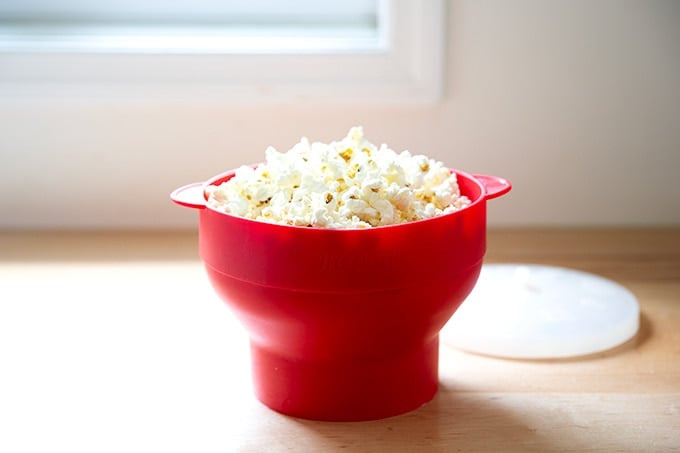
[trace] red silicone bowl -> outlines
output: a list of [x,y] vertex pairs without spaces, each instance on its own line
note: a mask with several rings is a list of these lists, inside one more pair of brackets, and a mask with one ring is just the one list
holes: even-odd
[[438,388],[438,336],[440,330],[473,288],[479,275],[486,246],[486,201],[507,193],[512,186],[505,179],[455,171],[462,194],[470,198],[471,204],[462,210],[430,219],[396,225],[362,229],[333,229],[287,226],[246,219],[214,210],[206,206],[205,187],[227,181],[235,172],[230,171],[202,183],[196,183],[177,189],[170,198],[179,205],[199,209],[199,250],[212,286],[245,326],[250,336],[253,380],[257,398],[270,408],[287,415],[316,420],[353,421],[384,418],[412,410],[431,400]]

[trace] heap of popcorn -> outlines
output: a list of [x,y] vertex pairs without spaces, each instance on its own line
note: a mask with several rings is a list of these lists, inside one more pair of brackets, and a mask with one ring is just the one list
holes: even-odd
[[413,155],[407,151],[397,153],[383,144],[379,148],[366,140],[361,127],[353,127],[344,139],[327,144],[310,142],[305,137],[288,152],[282,153],[270,147],[266,151],[266,162],[255,167],[243,166],[237,169],[233,177],[218,186],[208,186],[208,205],[216,210],[251,219],[286,225],[342,229],[377,227],[430,218],[458,210],[470,204],[470,200],[459,192],[456,176],[439,162],[422,155]]

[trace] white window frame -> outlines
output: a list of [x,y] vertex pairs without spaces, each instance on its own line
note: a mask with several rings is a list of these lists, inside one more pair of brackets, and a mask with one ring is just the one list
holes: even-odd
[[113,51],[102,48],[80,50],[15,48],[0,45],[0,98],[6,102],[65,100],[86,101],[203,101],[236,103],[323,102],[432,103],[440,100],[443,95],[446,0],[385,0],[387,22],[379,46],[363,46],[360,40],[347,47],[330,39],[322,45],[300,49],[295,42],[280,41],[276,49],[244,45],[240,50],[164,52],[148,51]]

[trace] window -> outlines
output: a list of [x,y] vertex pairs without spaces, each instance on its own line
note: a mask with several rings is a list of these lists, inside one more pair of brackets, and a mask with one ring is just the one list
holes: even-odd
[[359,50],[376,50],[384,46],[384,23],[380,23],[386,2],[375,0],[351,0],[340,2],[317,2],[310,0],[291,0],[284,2],[272,0],[184,0],[172,2],[157,0],[120,0],[113,2],[78,0],[63,0],[59,2],[48,2],[44,0],[16,0],[0,4],[0,15],[6,49],[25,51],[165,53],[252,53]]
[[347,0],[340,2],[253,0],[120,0],[113,2],[86,0],[13,0],[0,3],[0,96],[17,99],[82,98],[146,99],[151,100],[178,98],[258,102],[295,100],[336,101],[434,101],[440,96],[442,79],[444,0],[417,2],[407,0]]

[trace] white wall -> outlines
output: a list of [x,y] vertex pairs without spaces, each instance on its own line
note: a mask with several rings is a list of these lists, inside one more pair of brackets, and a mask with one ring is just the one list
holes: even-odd
[[303,135],[322,142],[342,137],[351,125],[363,125],[370,140],[433,156],[458,169],[507,177],[515,184],[512,194],[490,202],[490,225],[680,225],[680,35],[680,1],[467,1],[450,3],[447,90],[444,101],[434,106],[301,105],[241,106],[210,103],[145,105],[132,103],[62,102],[0,103],[0,227],[20,228],[109,227],[195,227],[195,213],[170,204],[167,194],[176,187],[243,164],[260,161],[269,143],[284,151]]

